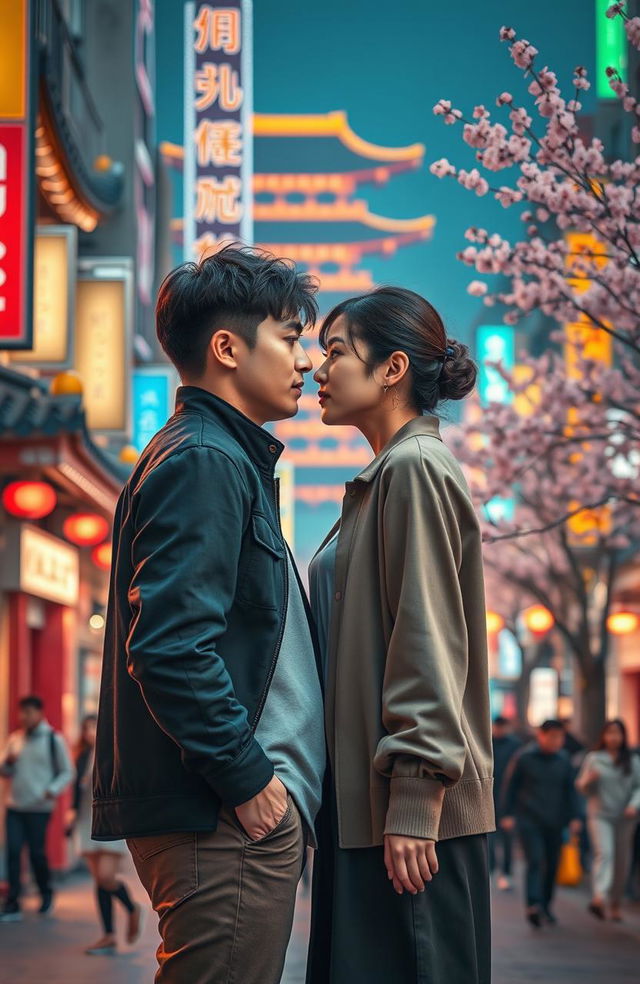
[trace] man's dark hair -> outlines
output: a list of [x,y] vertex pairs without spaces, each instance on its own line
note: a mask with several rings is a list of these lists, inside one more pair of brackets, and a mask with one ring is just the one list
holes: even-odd
[[44,708],[44,702],[42,698],[37,695],[27,695],[19,700],[19,708],[22,709],[32,708],[41,712]]
[[545,733],[553,731],[565,731],[561,720],[555,719],[547,719],[539,726],[539,730]]
[[509,719],[501,715],[499,715],[493,718],[493,723],[498,726],[505,726],[511,723]]
[[187,262],[170,272],[161,284],[156,307],[156,321],[157,335],[162,348],[181,374],[198,377],[205,371],[207,348],[216,329],[227,328],[241,336],[251,349],[255,344],[258,325],[269,316],[280,321],[300,318],[304,327],[315,323],[318,311],[315,295],[318,289],[315,278],[297,271],[292,263],[253,248],[231,244],[198,262]]

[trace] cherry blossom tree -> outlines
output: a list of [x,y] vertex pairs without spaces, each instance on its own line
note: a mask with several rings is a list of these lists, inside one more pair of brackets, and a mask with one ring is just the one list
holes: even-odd
[[[485,280],[472,280],[468,289],[488,306],[501,305],[506,323],[513,325],[536,310],[562,326],[551,333],[549,348],[541,358],[523,354],[518,374],[496,367],[510,385],[511,401],[483,408],[480,419],[468,424],[456,450],[470,469],[474,494],[483,504],[510,497],[514,503],[511,519],[485,521],[486,565],[503,586],[516,587],[552,610],[558,630],[576,661],[586,727],[592,735],[604,718],[605,667],[610,641],[605,622],[611,610],[616,572],[640,534],[640,158],[609,161],[601,140],[584,138],[580,129],[581,93],[590,88],[586,70],[580,65],[573,71],[571,99],[563,96],[555,72],[538,64],[538,49],[505,26],[499,33],[527,84],[528,97],[520,101],[507,91],[497,96],[498,121],[484,105],[475,106],[470,119],[444,98],[433,109],[449,125],[461,125],[463,141],[475,152],[475,166],[464,170],[442,158],[430,167],[435,176],[456,181],[479,196],[492,195],[506,209],[522,207],[523,233],[516,242],[477,226],[466,231],[470,244],[458,256],[478,274],[500,277],[496,290]],[[631,148],[640,143],[640,107],[615,69],[606,72],[628,125]],[[624,18],[628,41],[640,49],[640,18],[629,18],[625,3],[614,3],[606,14]]]

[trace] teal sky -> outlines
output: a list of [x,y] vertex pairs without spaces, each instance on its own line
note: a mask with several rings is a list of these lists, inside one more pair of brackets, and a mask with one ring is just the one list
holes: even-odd
[[[387,5],[355,0],[324,0],[316,5],[298,0],[255,0],[254,5],[254,109],[261,113],[322,113],[343,108],[355,132],[372,143],[398,147],[422,141],[426,146],[426,164],[421,170],[394,178],[387,186],[361,188],[373,212],[396,218],[434,213],[438,222],[432,241],[403,248],[393,258],[372,260],[376,281],[401,283],[425,294],[442,313],[451,333],[466,339],[483,306],[465,292],[471,273],[454,258],[469,224],[480,224],[514,234],[518,230],[517,207],[506,213],[494,200],[480,199],[449,181],[439,181],[428,172],[428,163],[443,156],[463,165],[472,165],[472,153],[462,144],[459,127],[447,127],[431,112],[435,101],[444,96],[469,113],[476,102],[492,107],[498,93],[507,88],[517,96],[524,92],[521,73],[513,66],[506,47],[497,40],[500,25],[508,23],[540,49],[541,58],[569,82],[573,66],[584,63],[593,73],[595,41],[592,0],[541,0],[537,3],[460,0],[457,4],[402,0]],[[157,90],[158,138],[182,142],[182,4],[177,0],[157,0],[158,73]],[[272,157],[266,141],[256,141],[255,170],[270,166]],[[373,233],[351,227],[344,238],[367,238]],[[309,161],[287,161],[291,168]],[[350,167],[364,166],[354,156]],[[586,100],[585,110],[592,110],[592,99]],[[256,230],[266,239],[271,230]],[[320,239],[328,230],[315,228]]]

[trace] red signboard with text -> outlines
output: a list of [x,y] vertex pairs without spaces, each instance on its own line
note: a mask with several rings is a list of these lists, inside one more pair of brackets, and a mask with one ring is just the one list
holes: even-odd
[[28,225],[28,205],[26,193],[27,177],[25,169],[27,131],[23,125],[0,123],[0,347],[6,348],[23,345],[28,335],[26,323],[28,306],[26,297],[29,230]]
[[32,217],[33,159],[33,130],[31,109],[29,3],[25,0],[13,0],[3,11],[0,39],[0,190],[0,349],[29,349],[32,344],[32,295],[33,236]]

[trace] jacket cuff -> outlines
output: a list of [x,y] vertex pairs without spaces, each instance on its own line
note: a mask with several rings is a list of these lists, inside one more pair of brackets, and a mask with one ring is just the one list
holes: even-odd
[[273,765],[256,739],[252,738],[250,742],[237,757],[223,768],[212,774],[206,774],[205,778],[226,806],[234,808],[248,801],[264,789],[275,775]]
[[390,797],[385,826],[384,834],[392,834],[433,840],[437,841],[445,790],[444,785],[438,780],[419,778],[395,777],[390,780]]

